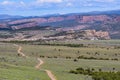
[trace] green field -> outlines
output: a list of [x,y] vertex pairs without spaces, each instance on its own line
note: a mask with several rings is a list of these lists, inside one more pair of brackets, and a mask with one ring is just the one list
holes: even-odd
[[50,80],[49,78],[44,71],[40,70],[37,70],[33,67],[37,64],[37,60],[36,58],[31,56],[32,57],[27,58],[19,57],[17,55],[17,49],[14,45],[13,47],[13,44],[0,44],[0,80]]
[[[91,46],[90,44],[88,47],[76,47],[58,46],[39,45],[24,44],[20,44],[18,45],[22,46],[22,52],[26,55],[30,57],[26,58],[25,58],[21,56],[18,56],[17,49],[19,48],[10,43],[0,43],[0,80],[50,80],[48,76],[44,70],[45,69],[52,71],[52,73],[56,76],[57,80],[92,80],[91,76],[84,75],[80,74],[72,74],[68,72],[71,70],[73,70],[79,67],[85,68],[94,68],[97,72],[97,70],[102,69],[102,71],[113,71],[113,68],[115,68],[115,71],[120,71],[120,53],[119,42],[120,42],[119,39],[116,43],[116,41],[101,41],[95,42],[100,44],[102,45],[95,44]],[[35,65],[38,63],[37,58],[37,57],[41,58],[44,62],[44,63],[41,67],[41,69],[37,70],[35,69]],[[114,48],[116,47],[116,44],[118,48]],[[109,44],[106,46],[104,45]],[[86,41],[87,42],[89,43],[90,42]],[[81,43],[80,41],[79,43]],[[85,44],[85,41],[84,42]]]

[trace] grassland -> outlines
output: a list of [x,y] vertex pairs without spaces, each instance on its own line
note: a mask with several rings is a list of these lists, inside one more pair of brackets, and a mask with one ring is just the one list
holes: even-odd
[[[80,74],[72,74],[68,72],[71,70],[73,70],[79,67],[86,68],[93,68],[96,70],[102,69],[104,71],[113,71],[113,68],[115,68],[115,71],[120,71],[120,50],[119,48],[115,48],[116,45],[119,46],[119,41],[115,42],[115,41],[102,41],[100,47],[98,46],[100,45],[95,45],[95,44],[91,46],[91,45],[88,47],[77,47],[57,46],[40,45],[22,44],[18,44],[22,46],[22,52],[23,52],[28,56],[29,56],[28,58],[24,58],[17,55],[17,50],[18,48],[12,45],[14,44],[10,43],[0,43],[0,80],[50,80],[45,71],[41,70],[37,70],[34,68],[37,63],[37,57],[41,58],[44,62],[44,64],[40,67],[43,69],[51,70],[54,75],[56,76],[57,80],[92,80],[91,77],[92,76],[87,76]],[[100,40],[99,42],[95,42],[100,44]],[[103,46],[107,44],[106,43],[109,45],[105,46]],[[77,57],[81,56],[80,57],[80,58]],[[107,43],[109,42],[109,44]]]
[[19,57],[17,55],[17,48],[11,44],[0,44],[0,80],[50,80],[49,78],[44,71],[37,70],[33,67],[37,64],[37,59],[35,57],[31,57],[27,58]]

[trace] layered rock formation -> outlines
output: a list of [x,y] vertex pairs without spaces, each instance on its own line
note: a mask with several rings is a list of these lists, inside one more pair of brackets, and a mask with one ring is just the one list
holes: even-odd
[[61,39],[59,38],[64,39],[79,39],[82,40],[80,39],[86,40],[84,39],[91,40],[107,40],[111,39],[109,33],[105,31],[101,31],[91,30],[83,30],[77,31],[71,30],[69,31],[65,31],[58,33],[54,35],[49,36],[48,39],[52,39],[50,38],[55,39]]
[[[114,14],[110,15],[82,15],[76,14],[73,14],[69,15],[61,15],[57,16],[43,17],[33,17],[18,19],[5,21],[4,23],[4,21],[0,23],[0,29],[6,29],[17,30],[27,28],[35,27],[48,26],[56,28],[56,30],[58,30],[57,26],[58,27],[62,30],[66,31],[71,30],[81,30],[94,29],[98,31],[101,30],[109,32],[111,36],[113,36],[114,38],[120,38],[119,34],[117,33],[115,32],[120,32],[120,15],[112,15]],[[114,35],[118,35],[119,36],[115,37],[114,36]],[[115,33],[117,34],[112,35],[114,34],[111,33]]]
[[[81,26],[79,23],[82,23],[82,26],[83,26],[89,23],[95,24],[96,23],[106,24],[110,25],[107,23],[119,23],[120,19],[120,16],[119,15],[117,16],[100,15],[90,15],[86,16],[82,15],[69,15],[67,16],[63,16],[53,17],[43,18],[45,17],[41,18],[40,17],[36,18],[24,18],[22,19],[9,21],[5,23],[1,23],[0,26],[0,28],[8,28],[15,29],[28,28],[29,26],[32,27],[36,27],[36,25],[41,26],[41,24],[45,23],[49,23],[58,22],[58,23],[62,21],[64,21],[62,22],[66,21],[66,24],[63,26],[67,27],[71,27],[69,25],[69,20],[72,20],[73,24],[72,27],[76,27],[78,26],[81,30],[80,26]],[[50,24],[47,26],[51,26]],[[32,26],[30,25],[35,24]]]
[[102,31],[90,30],[85,30],[85,37],[88,38],[95,39],[93,38],[100,39],[106,39],[104,40],[110,39],[110,36],[108,32],[106,31]]

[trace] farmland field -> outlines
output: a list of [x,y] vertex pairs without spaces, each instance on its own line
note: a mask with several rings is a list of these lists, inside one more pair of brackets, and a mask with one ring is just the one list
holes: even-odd
[[[79,74],[73,74],[69,73],[69,71],[81,67],[85,69],[88,68],[93,68],[97,71],[100,69],[105,72],[113,71],[113,67],[116,72],[120,71],[120,41],[119,40],[115,41],[96,41],[94,45],[93,43],[95,42],[83,41],[82,43],[85,44],[90,44],[85,47],[77,47],[61,46],[53,45],[55,46],[47,45],[43,45],[25,44],[19,44],[15,43],[19,46],[14,46],[14,43],[0,43],[0,80],[50,80],[50,78],[47,74],[45,70],[48,70],[52,72],[57,80],[92,80],[92,77],[87,75]],[[35,67],[38,63],[37,57],[38,58],[39,58],[44,62],[43,65],[41,65],[39,69],[36,69]],[[19,55],[17,51],[19,47],[20,45],[22,48],[21,52],[22,52],[29,57],[24,57],[20,55]],[[68,42],[58,42],[64,44],[70,43]],[[97,45],[100,44],[102,45]],[[81,44],[81,42],[78,43],[80,43]],[[106,45],[107,43],[107,47]]]

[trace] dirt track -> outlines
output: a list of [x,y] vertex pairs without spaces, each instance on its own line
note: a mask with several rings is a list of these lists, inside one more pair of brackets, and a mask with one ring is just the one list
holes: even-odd
[[36,59],[40,62],[35,66],[36,69],[40,69],[40,67],[44,62],[39,58]]
[[[55,76],[54,76],[50,70],[48,70],[44,69],[44,70],[47,74],[51,80],[57,80]],[[19,54],[23,57],[27,57],[22,51],[21,53],[22,47],[21,46],[14,44],[14,46],[19,47],[17,51],[18,53]],[[40,67],[44,62],[39,58],[36,59],[40,62],[35,66],[36,69],[40,69]]]
[[19,47],[17,51],[19,55],[21,55],[23,57],[28,57],[21,51],[22,49],[22,47],[18,45],[14,44],[14,46]]
[[[47,74],[51,80],[56,80],[56,77],[52,74],[53,73],[49,70],[44,69],[44,70]],[[36,69],[40,69],[40,66],[44,63],[40,58],[36,59],[40,62],[35,66]]]
[[49,76],[51,80],[56,80],[56,78],[52,73],[50,70],[45,70],[48,75]]

